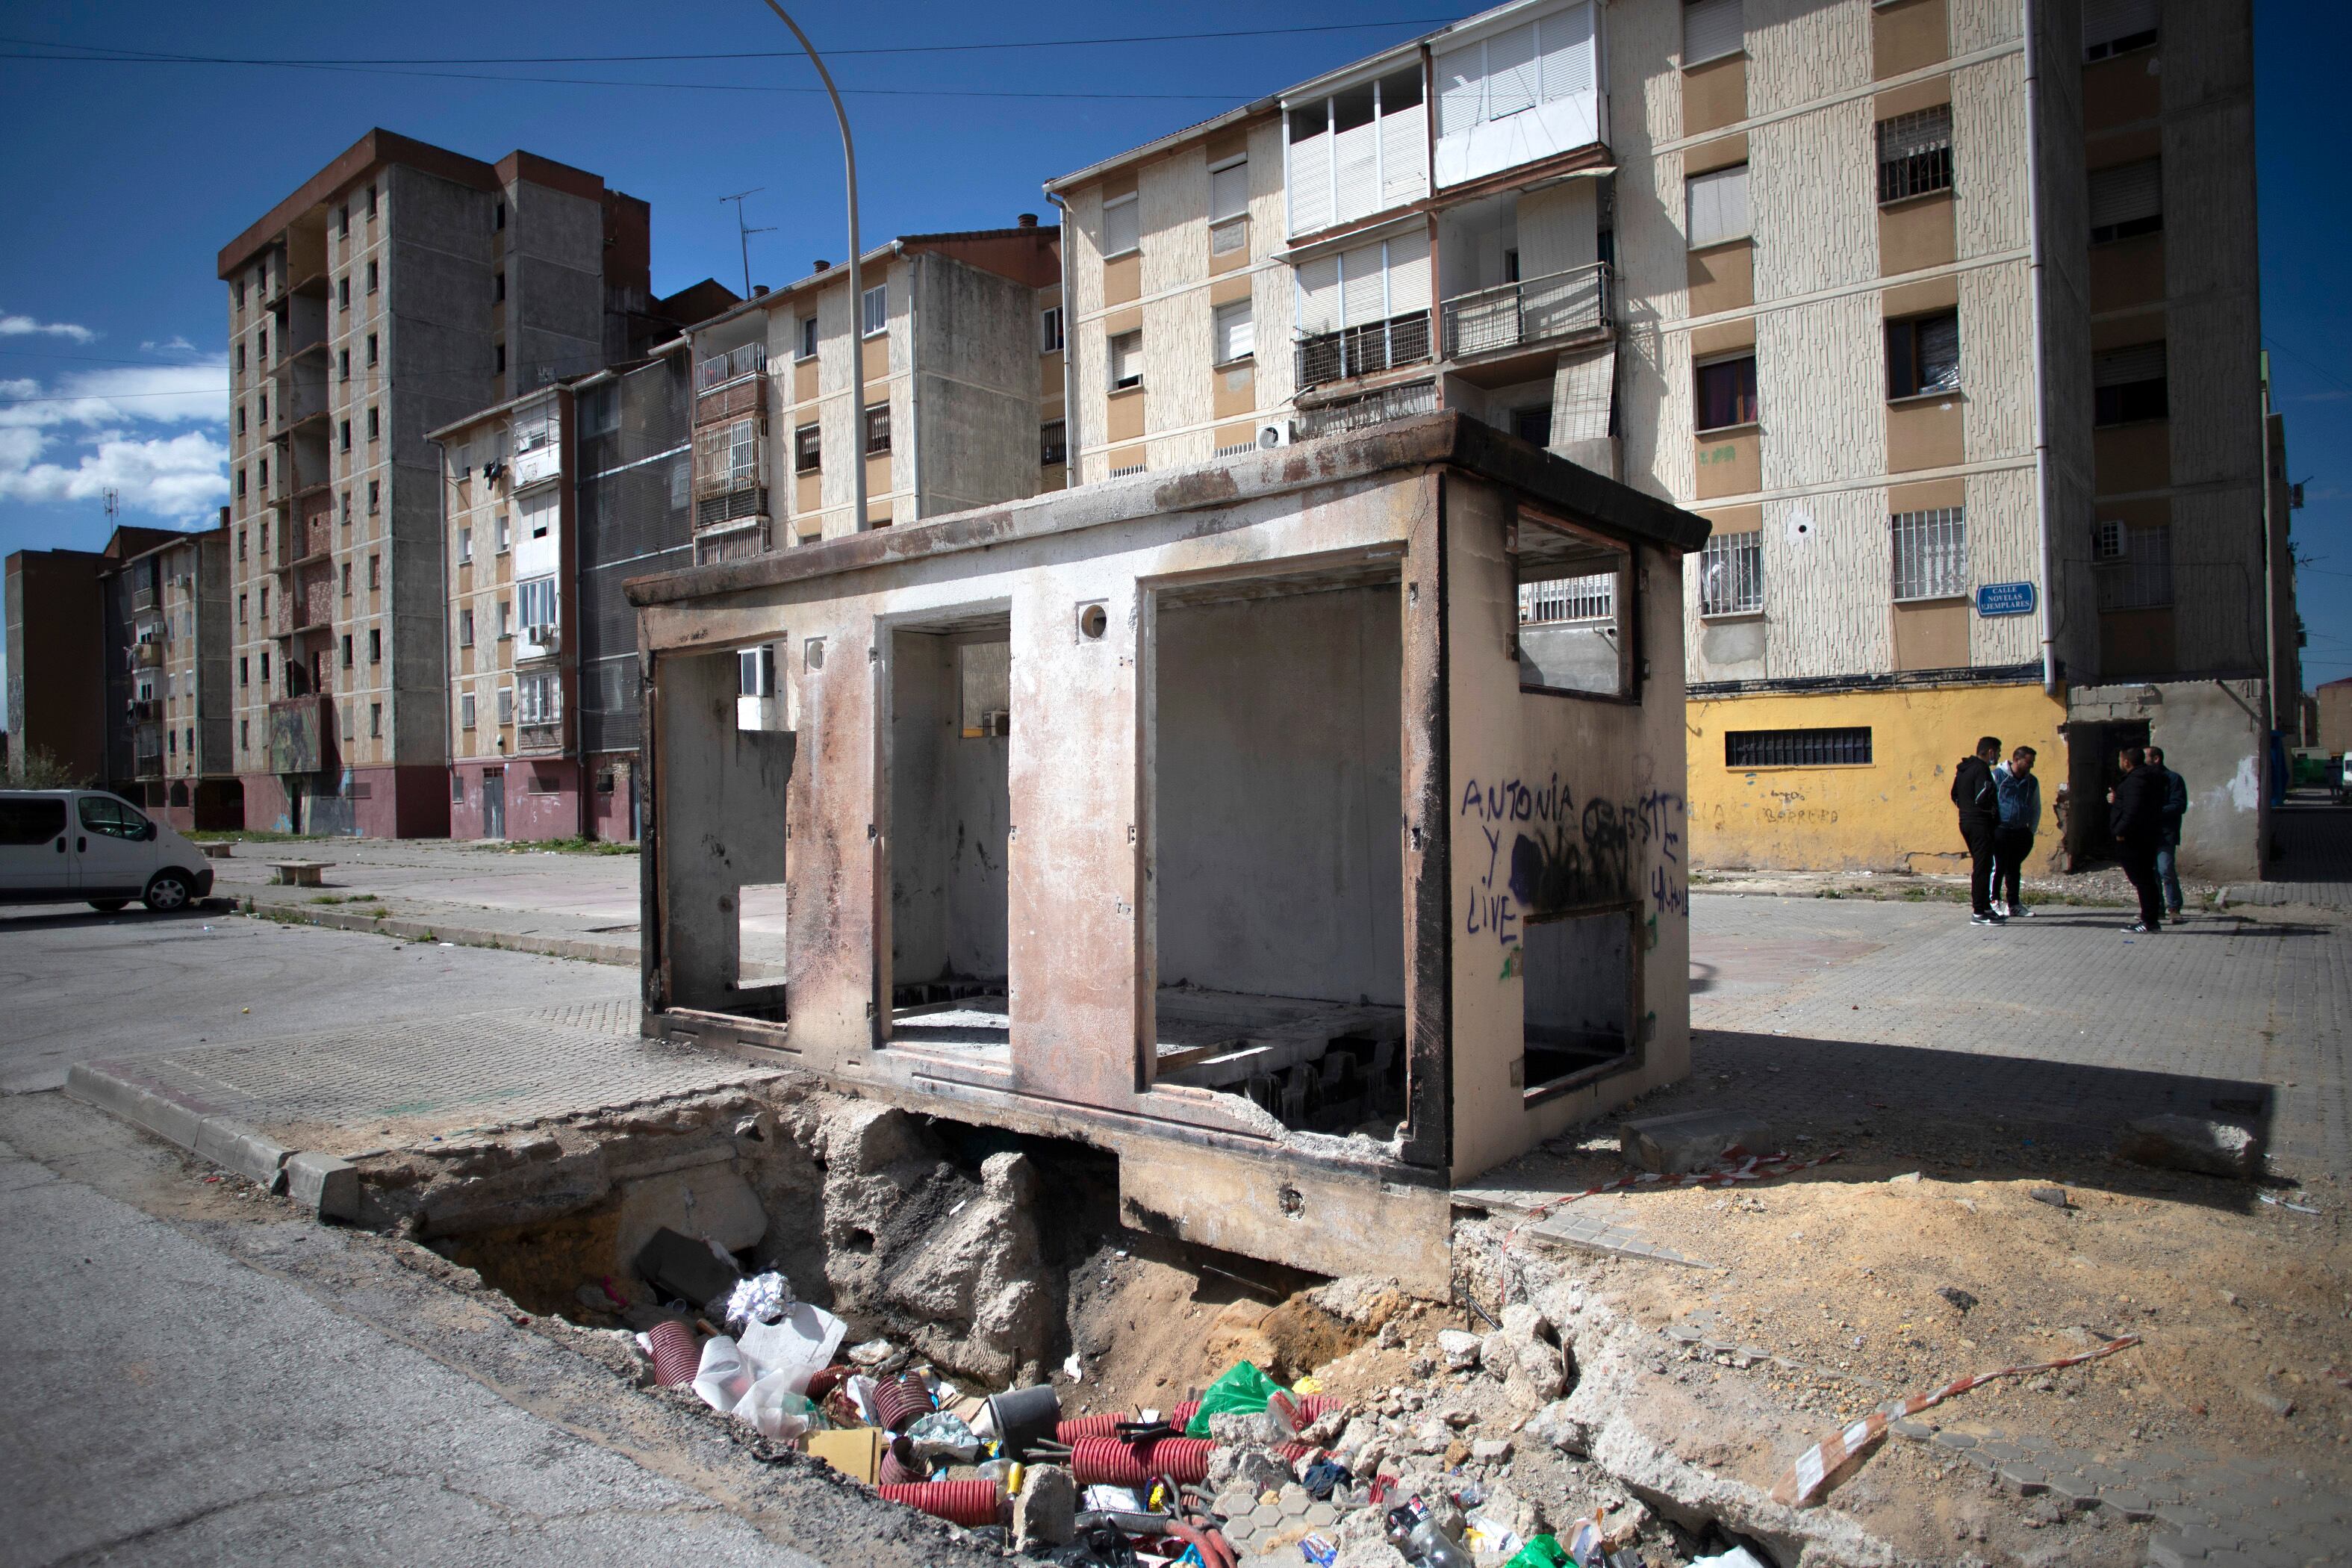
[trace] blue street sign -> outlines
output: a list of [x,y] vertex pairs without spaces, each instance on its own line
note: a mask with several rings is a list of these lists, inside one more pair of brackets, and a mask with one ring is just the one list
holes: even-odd
[[1980,584],[1976,591],[1976,609],[1980,616],[1989,617],[2028,615],[2033,612],[2035,605],[2035,585],[2030,582],[2007,583]]

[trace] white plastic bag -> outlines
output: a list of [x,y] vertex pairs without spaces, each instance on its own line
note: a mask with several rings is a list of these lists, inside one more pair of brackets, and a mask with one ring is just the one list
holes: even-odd
[[736,1417],[754,1426],[764,1436],[781,1442],[791,1442],[811,1428],[824,1424],[803,1393],[790,1386],[787,1373],[772,1373],[754,1384],[733,1412]]
[[692,1388],[709,1405],[725,1414],[733,1412],[751,1388],[755,1377],[734,1341],[721,1334],[705,1342]]
[[741,1351],[753,1365],[754,1379],[784,1374],[792,1392],[803,1394],[812,1377],[828,1366],[846,1331],[846,1324],[835,1315],[805,1302],[795,1302],[775,1324],[754,1322],[746,1327],[740,1340]]

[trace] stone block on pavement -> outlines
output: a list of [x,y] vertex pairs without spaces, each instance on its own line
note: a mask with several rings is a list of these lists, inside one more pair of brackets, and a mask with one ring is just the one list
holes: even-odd
[[323,1218],[352,1221],[359,1217],[361,1187],[358,1167],[336,1156],[317,1151],[293,1154],[285,1164],[288,1195],[296,1204]]
[[2115,1148],[2119,1157],[2140,1164],[2241,1180],[2251,1179],[2259,1173],[2260,1156],[2252,1132],[2238,1124],[2189,1116],[2166,1114],[2145,1118],[2129,1123],[2116,1134]]
[[1755,1154],[1769,1152],[1771,1131],[1763,1118],[1736,1110],[1715,1109],[1629,1121],[1621,1125],[1621,1147],[1626,1161],[1644,1170],[1664,1174],[1689,1173],[1709,1170],[1735,1147]]

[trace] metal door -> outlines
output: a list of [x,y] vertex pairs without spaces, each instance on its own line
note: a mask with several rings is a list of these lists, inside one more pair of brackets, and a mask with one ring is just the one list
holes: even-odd
[[504,776],[503,769],[489,769],[482,773],[483,835],[487,838],[500,839],[506,837]]

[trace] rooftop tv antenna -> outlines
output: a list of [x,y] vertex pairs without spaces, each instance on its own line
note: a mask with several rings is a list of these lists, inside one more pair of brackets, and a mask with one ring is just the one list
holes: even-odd
[[744,281],[743,298],[748,300],[753,296],[748,259],[748,237],[751,233],[774,232],[774,226],[745,227],[743,202],[751,195],[763,191],[765,187],[754,187],[749,190],[719,198],[722,203],[734,202],[738,209],[739,240],[741,248]]

